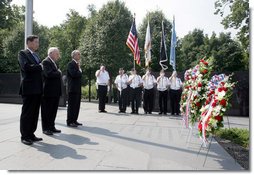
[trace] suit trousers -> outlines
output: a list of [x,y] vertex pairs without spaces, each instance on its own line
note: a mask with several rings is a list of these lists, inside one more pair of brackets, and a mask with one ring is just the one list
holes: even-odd
[[42,125],[42,129],[43,131],[47,130],[51,130],[55,129],[55,121],[57,113],[59,102],[60,97],[44,97],[46,96],[42,97],[41,115]]
[[41,95],[23,95],[22,97],[23,103],[22,110],[20,118],[20,125],[21,139],[30,139],[34,137],[35,136],[34,133],[36,131],[37,127],[39,112],[39,110],[41,102]]
[[144,89],[143,103],[143,107],[145,112],[149,112],[149,113],[153,111],[154,95],[154,90],[153,88],[151,89]]
[[72,122],[77,122],[78,117],[80,108],[81,94],[79,93],[69,93],[68,96],[68,100],[67,117],[67,124],[74,123]]

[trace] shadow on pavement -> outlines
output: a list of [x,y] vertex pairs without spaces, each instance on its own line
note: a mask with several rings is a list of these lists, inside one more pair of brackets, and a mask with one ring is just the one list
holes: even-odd
[[[110,131],[110,130],[102,128],[97,127],[81,126],[82,127],[78,127],[77,130],[85,131],[91,133],[106,136],[114,138],[128,141],[133,142],[139,143],[141,144],[154,146],[177,151],[184,152],[192,154],[197,154],[197,151],[186,148],[187,149],[174,146],[161,144],[143,140],[135,139],[137,138],[132,138],[124,136],[118,135],[120,133]],[[211,154],[207,156],[210,157],[220,159],[225,158],[219,155],[211,155]],[[199,155],[205,156],[206,154],[205,152],[201,152]],[[56,124],[67,127],[66,125],[59,123]],[[217,150],[210,149],[216,152],[216,151]]]
[[96,142],[90,142],[92,141],[88,138],[73,134],[68,134],[62,133],[58,135],[56,135],[50,136],[53,138],[64,141],[68,142],[72,144],[79,145],[87,144],[92,145],[98,145],[98,143]]
[[57,145],[50,144],[42,142],[38,142],[35,144],[31,146],[37,149],[37,150],[48,154],[52,157],[56,159],[62,159],[68,157],[75,159],[86,159],[86,156],[80,155],[77,154],[76,150],[67,146],[59,144]]

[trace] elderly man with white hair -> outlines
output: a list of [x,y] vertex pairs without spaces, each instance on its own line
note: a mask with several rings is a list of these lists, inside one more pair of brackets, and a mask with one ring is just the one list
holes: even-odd
[[43,133],[47,135],[53,135],[53,133],[59,133],[62,131],[55,128],[55,120],[57,112],[60,97],[62,94],[61,88],[62,80],[62,73],[58,67],[56,63],[59,59],[60,55],[59,51],[57,47],[52,47],[48,49],[48,56],[42,61],[43,69],[43,93],[41,111],[42,125]]
[[72,127],[76,127],[79,125],[83,125],[77,121],[78,119],[79,112],[80,108],[81,94],[81,85],[82,71],[80,65],[80,53],[78,50],[74,50],[71,54],[72,59],[68,64],[67,72],[68,88],[68,99],[67,118],[67,126]]

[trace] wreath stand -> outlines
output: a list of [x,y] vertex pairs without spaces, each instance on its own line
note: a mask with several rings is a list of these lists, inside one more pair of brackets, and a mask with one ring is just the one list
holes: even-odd
[[[208,140],[208,145],[205,145],[204,147],[206,148],[208,146],[208,148],[206,154],[205,159],[203,163],[203,167],[204,167],[207,160],[208,154],[210,150],[212,142],[215,138],[215,137],[213,134],[211,138],[209,142]],[[204,142],[202,142],[202,143],[197,154],[197,158],[199,155],[204,144]],[[233,146],[233,157],[235,161],[235,165],[237,161],[236,160],[235,150]],[[231,128],[230,125],[228,116],[225,118],[227,118],[228,126],[229,130]]]

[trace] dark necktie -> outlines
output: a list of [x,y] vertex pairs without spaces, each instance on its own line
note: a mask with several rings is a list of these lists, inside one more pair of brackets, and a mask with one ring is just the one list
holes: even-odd
[[38,64],[40,61],[36,53],[33,52],[32,54],[34,58],[34,59]]

